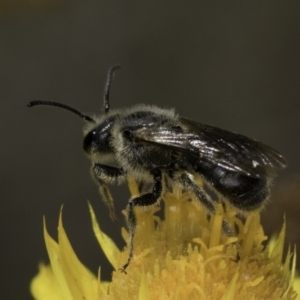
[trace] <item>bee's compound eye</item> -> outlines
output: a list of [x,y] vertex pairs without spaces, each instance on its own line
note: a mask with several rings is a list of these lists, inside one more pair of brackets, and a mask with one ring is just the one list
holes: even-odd
[[131,130],[127,129],[126,129],[124,130],[123,131],[123,137],[127,139],[132,140],[133,138],[133,134]]
[[85,137],[83,141],[83,148],[85,152],[89,153],[91,151],[91,147],[92,143],[93,142],[95,138],[96,132],[95,130],[91,131],[90,131]]

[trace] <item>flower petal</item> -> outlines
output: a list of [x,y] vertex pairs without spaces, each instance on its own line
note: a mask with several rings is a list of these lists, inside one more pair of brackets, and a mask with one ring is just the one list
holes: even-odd
[[[68,239],[62,223],[62,210],[60,214],[58,230],[58,235],[59,243],[56,243],[50,236],[47,231],[45,221],[44,222],[44,237],[54,276],[57,283],[61,291],[62,298],[66,300],[81,299],[97,299],[99,291],[101,294],[101,287],[100,283],[97,279],[78,259]],[[50,291],[51,299],[56,299]]]
[[99,283],[96,277],[80,262],[75,253],[69,241],[65,231],[63,227],[62,220],[62,213],[60,213],[59,223],[58,230],[58,236],[60,251],[60,256],[62,268],[68,285],[70,289],[74,299],[97,299],[98,295],[98,285]]
[[121,254],[120,250],[118,248],[111,238],[109,237],[101,231],[100,227],[96,219],[95,214],[91,205],[89,203],[89,208],[91,216],[94,233],[101,247],[107,258],[111,264],[114,268],[115,269],[117,269]]
[[47,266],[43,264],[39,264],[39,272],[32,280],[30,285],[30,289],[31,293],[35,299],[40,300],[50,300],[54,299],[59,300],[64,300],[61,290],[54,276],[52,269],[50,265]]
[[67,300],[72,300],[72,295],[66,280],[62,267],[60,257],[60,251],[59,246],[51,237],[48,233],[46,227],[46,222],[44,218],[44,236],[46,247],[50,261],[53,273],[56,280],[59,286],[64,299]]

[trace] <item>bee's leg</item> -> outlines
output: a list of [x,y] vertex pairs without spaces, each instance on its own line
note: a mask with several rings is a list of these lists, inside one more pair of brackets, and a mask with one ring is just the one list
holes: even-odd
[[[214,201],[208,194],[203,187],[199,186],[188,174],[185,173],[181,175],[181,178],[185,186],[194,193],[199,200],[204,206],[208,211],[211,214],[215,214],[216,208],[214,202]],[[223,219],[222,224],[223,229],[225,233],[229,236],[233,236],[234,235],[227,221]]]
[[142,193],[144,186],[144,182],[143,181],[139,181],[138,184],[138,189],[139,193]]
[[170,176],[166,176],[168,175],[166,173],[165,176],[163,178],[163,182],[164,190],[167,192],[172,192],[173,190],[172,183],[171,185],[170,178],[171,180],[174,179]]
[[136,229],[137,222],[136,217],[134,210],[134,206],[150,206],[156,203],[159,199],[161,195],[162,191],[162,176],[160,170],[156,170],[153,172],[155,184],[153,188],[152,193],[148,193],[137,197],[130,200],[126,208],[127,212],[127,223],[129,232],[128,245],[129,252],[127,261],[120,270],[125,273],[125,271],[129,264],[133,256],[133,241]]
[[120,181],[125,179],[125,175],[123,170],[119,168],[109,166],[100,164],[96,163],[98,164],[93,164],[92,168],[91,169],[92,175],[99,187],[99,191],[105,203],[108,207],[110,216],[113,221],[117,220],[116,219],[114,208],[113,198],[112,197],[107,185],[107,183],[115,183],[116,181]]
[[208,211],[210,214],[214,214],[216,210],[215,204],[212,202],[214,202],[204,189],[204,188],[200,186],[193,180],[191,178],[188,174],[185,173],[181,175],[181,178],[184,184],[187,188],[189,190],[194,193],[199,200],[204,206]]

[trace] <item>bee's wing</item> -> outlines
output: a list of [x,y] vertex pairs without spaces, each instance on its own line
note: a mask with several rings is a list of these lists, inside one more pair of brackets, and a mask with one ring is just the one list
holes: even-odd
[[196,156],[199,160],[208,161],[214,164],[231,171],[241,172],[248,176],[259,177],[263,175],[276,176],[275,168],[282,168],[286,166],[286,160],[280,153],[268,146],[247,137],[215,127],[204,125],[188,119],[179,117],[179,127],[165,128],[160,127],[154,128],[143,128],[135,131],[134,135],[137,141],[153,144],[163,148],[172,149],[190,156]]

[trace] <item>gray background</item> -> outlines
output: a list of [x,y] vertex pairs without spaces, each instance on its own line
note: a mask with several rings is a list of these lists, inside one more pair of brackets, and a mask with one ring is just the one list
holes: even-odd
[[101,264],[104,279],[108,280],[112,270],[98,246],[92,232],[87,205],[88,198],[94,207],[103,230],[115,237],[120,248],[125,245],[120,236],[120,229],[124,222],[120,212],[126,205],[128,194],[126,187],[116,187],[113,191],[117,206],[119,222],[112,223],[89,174],[90,164],[82,150],[82,120],[68,112],[49,107],[26,108],[26,103],[37,98],[63,102],[88,113],[100,113],[102,108],[102,93],[108,67],[118,62],[122,67],[115,77],[111,94],[111,107],[123,107],[138,103],[156,104],[165,107],[175,107],[180,114],[199,121],[241,133],[272,145],[286,156],[290,166],[280,174],[274,185],[273,200],[263,212],[267,233],[281,229],[283,212],[287,211],[288,225],[288,241],[292,244],[298,242],[299,214],[298,194],[300,161],[299,125],[300,67],[300,4],[299,0],[289,1],[129,1],[124,0],[50,1],[43,2],[25,1],[3,1],[0,7],[0,45],[1,181],[1,292],[1,299],[31,299],[28,289],[30,279],[35,275],[39,261],[48,261],[42,234],[42,216],[46,215],[47,227],[55,238],[59,209],[64,204],[64,223],[69,237],[80,259],[95,273]]

